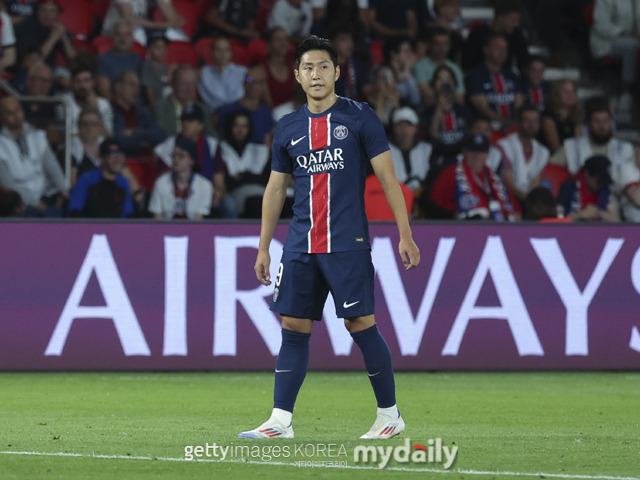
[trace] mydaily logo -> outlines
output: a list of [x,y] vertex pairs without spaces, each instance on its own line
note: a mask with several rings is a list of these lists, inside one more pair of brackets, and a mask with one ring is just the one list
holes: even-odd
[[426,446],[421,444],[412,444],[410,439],[406,438],[403,446],[379,446],[368,445],[370,446],[359,445],[354,448],[354,463],[377,463],[379,468],[383,469],[387,467],[391,460],[401,464],[442,463],[443,469],[450,469],[457,457],[458,447],[455,445],[450,447],[442,444],[442,438],[429,439]]

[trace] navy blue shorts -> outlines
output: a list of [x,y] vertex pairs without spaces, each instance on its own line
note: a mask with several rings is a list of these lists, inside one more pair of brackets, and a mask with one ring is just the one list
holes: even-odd
[[329,290],[334,300],[337,318],[350,318],[374,314],[374,270],[369,249],[354,251],[323,254],[310,254],[284,251],[276,280],[271,310],[283,315],[320,321]]

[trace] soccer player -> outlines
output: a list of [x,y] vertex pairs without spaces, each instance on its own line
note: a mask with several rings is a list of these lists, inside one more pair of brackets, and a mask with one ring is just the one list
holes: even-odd
[[399,229],[399,253],[407,271],[420,263],[420,252],[413,240],[403,196],[395,174],[388,142],[381,122],[370,107],[335,94],[335,83],[340,74],[335,49],[329,41],[311,35],[297,48],[294,75],[306,94],[307,103],[278,122],[273,143],[272,169],[263,199],[261,238],[254,270],[262,285],[271,285],[269,246],[286,197],[286,191],[292,176],[295,181],[294,211],[276,280],[271,309],[280,314],[282,321],[282,342],[275,369],[274,408],[269,420],[253,430],[239,433],[240,438],[293,438],[292,415],[296,398],[307,371],[310,335],[314,321],[321,320],[324,303],[330,290],[335,302],[337,315],[345,319],[345,326],[362,352],[378,405],[376,422],[361,438],[383,439],[392,437],[404,431],[405,425],[396,405],[394,376],[389,349],[376,325],[374,315],[374,275],[363,196],[368,161],[380,180]]

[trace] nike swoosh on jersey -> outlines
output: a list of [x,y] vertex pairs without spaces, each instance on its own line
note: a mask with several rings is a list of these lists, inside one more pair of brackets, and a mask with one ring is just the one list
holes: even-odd
[[349,308],[359,303],[361,301],[356,301],[351,303],[347,303],[346,300],[343,304],[343,308]]
[[291,145],[294,146],[305,138],[306,138],[306,134],[305,136],[298,138],[300,139],[294,140],[292,138],[291,142]]

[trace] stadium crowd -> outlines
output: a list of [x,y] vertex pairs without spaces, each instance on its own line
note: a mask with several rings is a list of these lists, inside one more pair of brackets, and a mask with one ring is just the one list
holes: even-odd
[[[258,218],[270,166],[270,144],[277,120],[306,101],[292,73],[295,45],[311,33],[333,40],[341,73],[335,89],[339,95],[368,103],[386,127],[395,168],[413,219],[491,219],[497,221],[537,220],[640,221],[640,147],[615,135],[620,124],[637,129],[635,102],[640,41],[640,1],[588,0],[505,0],[469,1],[492,6],[492,18],[467,22],[461,15],[460,0],[4,0],[0,17],[2,91],[0,101],[0,216],[59,217]],[[583,34],[590,50],[579,64],[620,69],[619,84],[603,84],[602,92],[620,94],[579,97],[577,80],[563,77],[548,81],[547,68],[565,66],[562,35],[549,24],[560,25],[563,32]],[[366,185],[367,214],[370,219],[389,219],[390,212],[374,176]],[[533,54],[532,38],[547,44],[548,56]],[[290,201],[282,215],[291,215]]]

